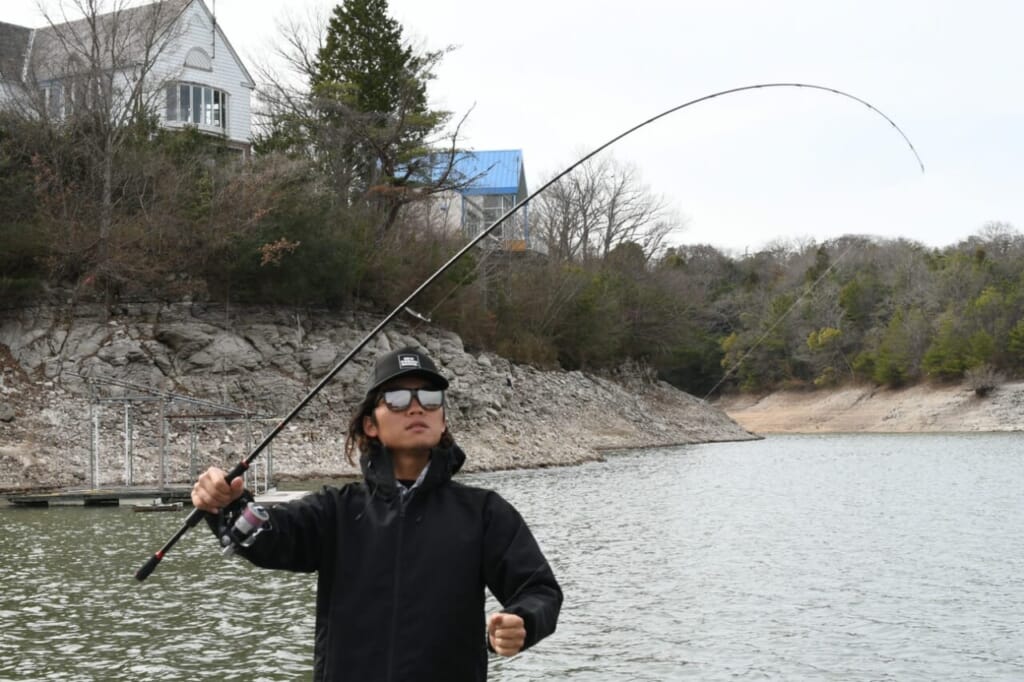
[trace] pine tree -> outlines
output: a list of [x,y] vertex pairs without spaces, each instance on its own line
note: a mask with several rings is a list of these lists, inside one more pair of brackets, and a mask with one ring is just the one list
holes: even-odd
[[399,110],[422,114],[426,113],[426,81],[416,74],[420,62],[402,41],[402,27],[387,14],[387,0],[347,0],[336,7],[330,20],[324,46],[318,51],[316,69],[311,86],[325,96],[337,99],[356,111],[386,116]]
[[449,119],[448,112],[429,110],[427,103],[427,83],[433,76],[432,69],[440,60],[442,52],[416,53],[403,42],[401,25],[388,15],[387,0],[346,0],[334,9],[323,45],[317,53],[310,76],[311,93],[322,121],[331,132],[319,151],[336,186],[349,202],[368,201],[382,212],[381,229],[387,230],[394,222],[401,207],[410,200],[409,187],[432,189],[438,184],[430,160],[434,151],[430,139]]

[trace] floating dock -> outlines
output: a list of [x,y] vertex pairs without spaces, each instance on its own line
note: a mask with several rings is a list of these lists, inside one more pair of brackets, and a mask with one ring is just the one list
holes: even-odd
[[191,504],[191,486],[157,486],[112,487],[91,489],[87,488],[73,488],[42,492],[29,492],[6,495],[7,502],[15,506],[51,507],[56,506],[132,506],[143,504],[175,503],[179,502]]
[[[87,507],[98,506],[110,507],[119,506],[133,507],[137,506],[181,503],[191,507],[191,485],[177,486],[151,487],[142,486],[122,487],[113,487],[98,489],[65,489],[54,491],[7,494],[6,498],[10,505],[32,507],[83,506]],[[309,491],[283,491],[272,489],[254,497],[258,503],[270,506],[281,504],[306,495]]]

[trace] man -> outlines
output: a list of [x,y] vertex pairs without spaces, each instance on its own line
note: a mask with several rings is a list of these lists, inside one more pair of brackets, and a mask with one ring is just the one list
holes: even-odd
[[[320,492],[269,510],[269,528],[237,551],[258,566],[318,573],[314,680],[456,681],[487,679],[487,648],[510,657],[554,632],[563,594],[544,556],[518,512],[494,491],[462,485],[451,479],[466,459],[446,426],[444,403],[448,383],[425,352],[410,347],[379,356],[363,399],[350,420],[345,452],[351,462],[357,450],[364,480],[340,488],[326,487]],[[231,524],[248,497],[239,478],[227,484],[224,471],[212,467],[199,478],[191,494],[195,507],[220,516],[210,524],[216,531]],[[484,620],[485,586],[503,604],[503,610]]]

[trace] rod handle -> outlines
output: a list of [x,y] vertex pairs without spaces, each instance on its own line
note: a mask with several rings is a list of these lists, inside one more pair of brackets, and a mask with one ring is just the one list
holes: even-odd
[[156,552],[135,574],[136,581],[144,581],[155,569],[163,557],[162,552]]
[[199,521],[203,519],[206,514],[203,510],[194,508],[187,517],[184,523],[170,540],[162,548],[149,558],[145,564],[136,572],[135,577],[139,582],[143,581],[153,572],[165,555],[187,531],[197,525]]

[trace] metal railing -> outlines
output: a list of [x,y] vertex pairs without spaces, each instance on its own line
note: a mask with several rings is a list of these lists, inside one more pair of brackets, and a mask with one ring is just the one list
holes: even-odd
[[[135,485],[135,417],[137,404],[159,403],[159,460],[157,469],[158,487],[167,487],[169,425],[173,423],[187,424],[189,440],[188,471],[189,479],[194,481],[198,474],[199,431],[206,425],[245,424],[247,449],[251,449],[257,439],[256,426],[263,423],[276,423],[280,419],[264,416],[251,410],[157,389],[118,379],[87,376],[72,372],[66,374],[83,380],[88,388],[89,396],[90,444],[87,469],[89,486],[97,489],[101,484],[100,467],[101,453],[102,407],[106,404],[122,404],[121,434],[123,438],[123,485],[130,487]],[[273,457],[269,447],[264,460],[256,462],[245,474],[246,486],[258,494],[274,487]],[[184,414],[168,414],[169,408],[176,404],[203,410]],[[117,386],[127,391],[122,395],[102,395],[101,386]]]

